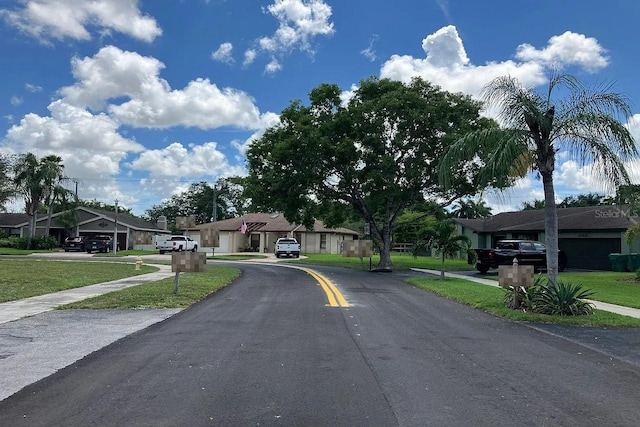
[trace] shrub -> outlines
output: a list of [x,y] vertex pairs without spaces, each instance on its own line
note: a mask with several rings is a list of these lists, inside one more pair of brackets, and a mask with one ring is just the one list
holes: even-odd
[[505,302],[507,307],[540,314],[567,316],[574,315],[588,315],[593,314],[593,305],[585,300],[594,294],[591,290],[583,290],[582,285],[578,284],[565,283],[560,281],[554,286],[550,282],[544,283],[542,276],[537,276],[534,286],[525,288],[523,287],[511,287],[506,290],[505,297]]
[[34,237],[32,244],[32,249],[50,250],[58,247],[59,243],[57,239],[51,236],[44,236],[42,235]]
[[18,249],[26,249],[28,241],[29,240],[25,238],[17,237],[12,236],[7,238],[0,239],[0,247]]

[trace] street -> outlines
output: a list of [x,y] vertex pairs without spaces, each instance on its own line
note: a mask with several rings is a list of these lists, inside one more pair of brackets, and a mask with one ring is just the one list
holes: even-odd
[[324,287],[305,271],[268,264],[241,264],[243,274],[234,283],[205,300],[171,318],[118,341],[0,402],[0,425],[19,426],[147,425],[151,426],[204,425],[234,426],[267,425],[298,426],[445,426],[636,425],[640,415],[640,357],[636,343],[640,342],[638,330],[610,330],[522,324],[504,320],[406,285],[402,273],[374,273],[326,267],[308,267],[329,280],[344,295],[349,307],[331,307]]

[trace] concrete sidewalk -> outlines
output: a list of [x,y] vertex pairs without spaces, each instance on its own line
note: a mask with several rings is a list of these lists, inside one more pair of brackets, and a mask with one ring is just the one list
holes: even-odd
[[[636,318],[640,318],[640,309],[631,308],[593,300],[586,300],[589,302],[597,309]],[[480,278],[467,275],[445,272],[445,276],[448,277],[463,279],[490,286],[499,287],[497,279],[495,280]],[[442,273],[438,270],[430,270],[426,269],[412,268],[412,270],[438,276]]]

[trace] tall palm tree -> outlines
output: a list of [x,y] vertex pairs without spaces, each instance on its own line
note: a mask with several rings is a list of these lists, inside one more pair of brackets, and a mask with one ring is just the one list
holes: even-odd
[[[594,89],[585,88],[575,77],[564,74],[553,74],[550,79],[547,92],[541,94],[524,87],[514,78],[508,76],[495,79],[484,88],[482,95],[486,105],[497,110],[502,127],[487,129],[469,134],[454,143],[445,156],[440,173],[443,183],[447,186],[448,176],[447,172],[458,160],[473,157],[478,148],[490,147],[492,154],[484,169],[482,180],[487,183],[497,176],[521,176],[526,171],[534,171],[542,178],[545,204],[545,232],[547,251],[547,275],[552,284],[557,282],[558,262],[558,228],[553,175],[556,161],[556,153],[562,150],[572,159],[582,164],[593,163],[593,169],[603,180],[603,184],[619,185],[629,183],[629,177],[622,161],[635,157],[638,153],[633,137],[620,119],[627,121],[631,115],[630,107],[626,96],[608,91],[610,86],[600,86]],[[556,90],[566,90],[564,98],[555,99]]]
[[0,212],[5,211],[5,204],[13,197],[14,191],[10,175],[11,167],[11,158],[6,155],[0,154]]
[[61,184],[65,179],[63,172],[64,168],[61,157],[54,155],[50,155],[39,159],[32,153],[27,153],[18,157],[14,167],[13,182],[18,193],[24,197],[25,203],[25,210],[30,219],[29,228],[29,248],[31,245],[31,241],[35,235],[36,214],[43,202],[47,202],[49,208],[56,199],[53,195],[61,193]]

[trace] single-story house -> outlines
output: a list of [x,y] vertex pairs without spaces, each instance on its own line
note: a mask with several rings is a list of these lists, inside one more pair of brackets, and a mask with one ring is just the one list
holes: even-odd
[[[640,242],[635,242],[630,246],[625,242],[624,234],[629,227],[637,223],[640,218],[624,206],[592,206],[572,208],[558,208],[558,238],[559,248],[567,253],[568,261],[567,268],[609,270],[611,266],[608,255],[612,253],[623,253],[640,252]],[[544,210],[526,210],[524,211],[500,213],[486,219],[455,219],[462,234],[466,235],[471,239],[473,248],[487,248],[494,247],[496,242],[503,239],[525,239],[545,241]]]
[[[276,239],[282,237],[294,237],[301,243],[301,253],[315,253],[340,254],[343,240],[358,240],[358,232],[344,228],[331,229],[326,227],[323,222],[316,220],[312,230],[308,229],[302,225],[290,223],[279,213],[250,213],[241,217],[228,219],[206,224],[198,225],[193,229],[187,231],[190,237],[199,240],[201,229],[211,229],[219,231],[219,246],[215,249],[216,253],[229,253],[246,251],[261,252],[274,252]],[[246,225],[246,232],[242,233],[243,220]]]
[[[85,236],[90,237],[100,234],[114,235],[115,230],[116,212],[100,210],[80,206],[76,208],[78,219],[77,226],[69,230],[56,219],[63,213],[52,214],[49,234],[57,239],[61,246],[66,236]],[[118,245],[119,249],[139,248],[144,247],[153,248],[154,236],[170,234],[162,224],[154,225],[142,219],[123,213],[117,213],[117,233]],[[29,215],[19,213],[0,213],[0,230],[4,231],[5,236],[27,237],[29,233]],[[42,235],[46,232],[47,214],[38,214],[36,222],[36,235]]]

